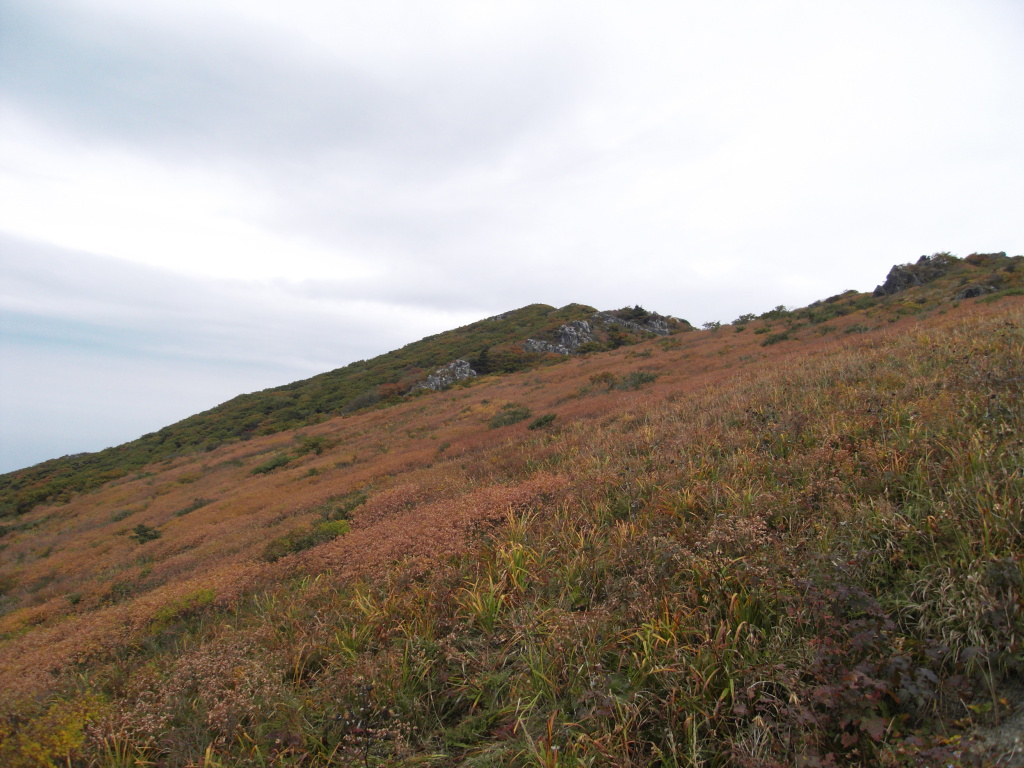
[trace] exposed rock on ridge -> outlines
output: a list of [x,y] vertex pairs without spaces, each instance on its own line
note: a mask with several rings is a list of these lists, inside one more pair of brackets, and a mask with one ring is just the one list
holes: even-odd
[[959,301],[966,299],[979,297],[987,294],[996,292],[998,289],[995,285],[987,284],[974,284],[966,287],[955,294],[954,300]]
[[577,320],[560,326],[555,333],[555,343],[534,339],[527,339],[523,345],[525,352],[536,353],[553,353],[561,355],[568,355],[576,351],[584,344],[595,341],[591,326],[587,321]]
[[922,255],[916,264],[894,265],[890,271],[884,283],[874,290],[873,295],[877,297],[892,295],[916,286],[922,285],[938,278],[945,274],[957,260],[947,253],[939,253],[931,256]]
[[457,359],[440,368],[432,374],[424,381],[416,385],[413,389],[427,389],[438,391],[446,388],[461,380],[478,376],[466,360]]
[[613,325],[624,327],[635,332],[650,332],[662,336],[669,335],[672,330],[667,318],[652,312],[642,323],[624,320],[606,312],[597,312],[592,319],[596,322],[603,322],[606,326]]

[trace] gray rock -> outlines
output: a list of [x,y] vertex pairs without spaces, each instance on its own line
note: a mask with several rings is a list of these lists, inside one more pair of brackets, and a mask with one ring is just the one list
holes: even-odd
[[884,283],[876,288],[873,293],[874,296],[883,296],[892,295],[916,286],[923,285],[925,281],[908,265],[897,265],[892,267]]
[[438,391],[446,388],[461,380],[478,376],[466,360],[457,359],[434,372],[424,381],[417,384],[413,389],[427,389]]
[[562,355],[567,355],[571,354],[570,350],[563,345],[530,338],[523,343],[523,348],[527,353],[540,354],[552,353]]
[[551,342],[534,339],[527,339],[523,346],[525,351],[531,353],[552,353],[562,355],[569,355],[576,351],[584,344],[595,341],[591,325],[587,321],[577,320],[560,326],[555,333],[555,342]]
[[643,324],[624,320],[605,312],[598,312],[591,318],[596,322],[603,322],[606,326],[616,325],[638,333],[649,332],[662,336],[670,335],[671,327],[667,319],[653,313],[647,318]]
[[916,286],[922,285],[943,276],[957,260],[949,254],[940,253],[930,256],[924,255],[914,264],[895,265],[890,271],[884,283],[876,288],[872,295],[878,297],[892,295]]
[[595,341],[590,324],[586,321],[581,320],[577,320],[560,326],[556,333],[557,343],[571,351],[574,351],[584,344]]
[[971,298],[975,298],[986,294],[996,292],[997,288],[995,286],[982,284],[976,284],[965,287],[955,295],[954,299],[958,301]]

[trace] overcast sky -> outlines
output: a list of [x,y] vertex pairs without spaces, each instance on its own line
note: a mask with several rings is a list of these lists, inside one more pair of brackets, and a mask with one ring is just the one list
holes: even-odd
[[1017,0],[674,0],[663,2],[332,0],[0,0],[0,471],[124,442],[244,392],[285,383],[381,353],[428,335],[529,303],[643,306],[700,323],[875,287],[891,266],[940,250],[1024,252],[1024,4]]

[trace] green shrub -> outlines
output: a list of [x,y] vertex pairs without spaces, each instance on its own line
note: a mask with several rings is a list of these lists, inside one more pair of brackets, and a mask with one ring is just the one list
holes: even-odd
[[262,554],[262,558],[268,562],[273,562],[288,555],[314,547],[348,533],[350,529],[348,520],[328,520],[317,523],[310,529],[300,529],[294,530],[283,536],[268,542]]
[[550,413],[539,417],[533,421],[528,426],[528,430],[534,430],[542,428],[552,423],[556,419],[556,414]]
[[166,630],[172,625],[197,613],[207,606],[212,604],[216,596],[215,590],[211,588],[203,588],[182,597],[158,609],[151,620],[150,629],[151,633],[158,634]]
[[1024,289],[1020,288],[1013,288],[997,292],[981,299],[979,303],[992,303],[1006,296],[1015,296],[1024,295]]
[[280,454],[256,466],[251,470],[251,474],[266,474],[276,469],[286,465],[293,459],[289,454]]
[[638,370],[622,376],[615,384],[615,389],[626,390],[638,390],[642,385],[656,381],[657,375],[648,371]]
[[184,516],[200,508],[209,504],[213,500],[196,497],[190,504],[174,513],[178,517]]
[[162,531],[142,523],[134,527],[133,533],[129,535],[141,544],[158,539],[162,536]]
[[501,407],[501,411],[494,415],[488,423],[489,428],[493,429],[511,425],[529,418],[532,414],[531,410],[525,406],[513,403],[509,403]]
[[318,456],[333,446],[332,442],[324,435],[320,435],[311,437],[303,435],[296,436],[297,450],[300,455],[308,453],[313,453]]
[[318,510],[323,520],[329,521],[349,520],[352,512],[368,500],[367,493],[362,490],[355,490],[341,496],[329,498]]
[[782,332],[768,334],[765,339],[761,342],[761,346],[769,346],[790,339],[789,333],[784,331]]
[[0,596],[2,596],[13,590],[18,584],[18,579],[12,574],[4,574],[0,576]]
[[760,318],[765,320],[774,319],[780,319],[785,317],[790,314],[790,312],[785,305],[779,305],[772,309],[760,315]]

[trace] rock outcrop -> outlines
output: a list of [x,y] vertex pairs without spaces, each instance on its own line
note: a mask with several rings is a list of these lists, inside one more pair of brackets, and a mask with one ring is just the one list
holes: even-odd
[[436,371],[425,380],[417,384],[413,389],[427,389],[438,391],[449,387],[458,381],[477,376],[477,374],[466,360],[457,359]]
[[655,313],[650,313],[643,323],[624,320],[606,312],[597,312],[592,319],[596,322],[602,322],[607,326],[616,325],[638,333],[650,332],[660,336],[670,335],[671,327],[668,319]]
[[976,284],[965,287],[954,295],[954,299],[958,301],[966,299],[979,297],[986,294],[995,292],[999,289],[992,285],[982,284]]
[[593,330],[587,321],[577,320],[561,326],[555,331],[555,342],[532,339],[527,339],[524,343],[523,347],[526,352],[535,353],[553,353],[561,355],[568,355],[574,353],[583,345],[596,340],[593,334]]
[[876,287],[872,294],[877,297],[893,295],[913,287],[923,285],[944,275],[955,262],[955,258],[947,254],[942,253],[931,256],[923,256],[914,264],[897,265],[892,267],[884,283]]

